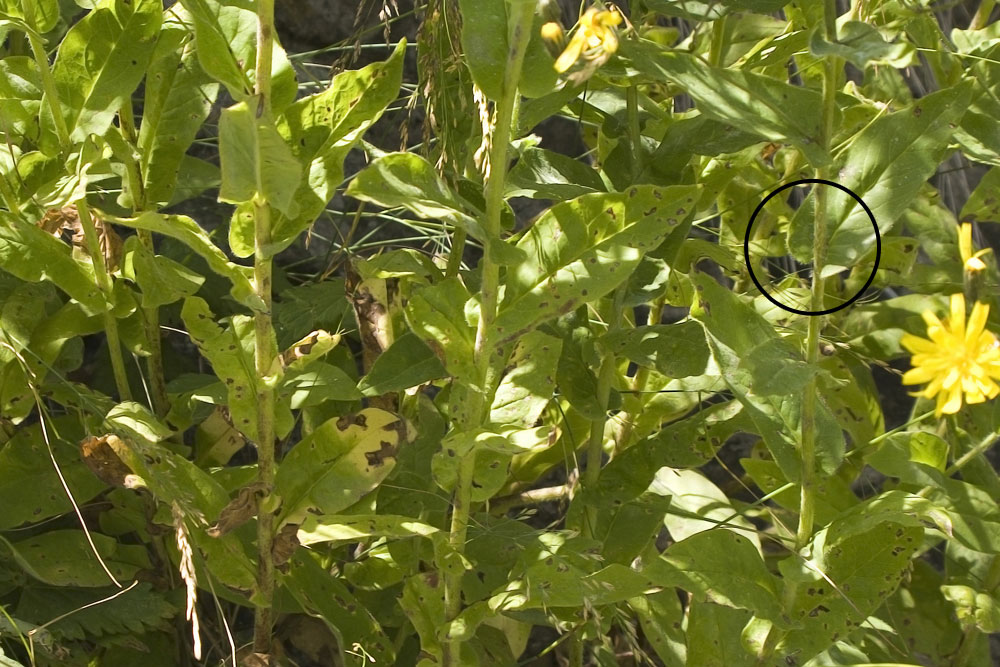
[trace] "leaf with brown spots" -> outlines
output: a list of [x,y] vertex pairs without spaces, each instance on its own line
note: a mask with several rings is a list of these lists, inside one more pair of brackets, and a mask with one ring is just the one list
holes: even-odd
[[300,524],[309,512],[334,514],[348,507],[376,488],[396,466],[396,449],[413,438],[402,418],[392,413],[374,408],[368,408],[355,415],[331,419],[323,423],[288,452],[276,474],[274,493],[281,498],[282,504],[278,517],[278,525],[289,523]]

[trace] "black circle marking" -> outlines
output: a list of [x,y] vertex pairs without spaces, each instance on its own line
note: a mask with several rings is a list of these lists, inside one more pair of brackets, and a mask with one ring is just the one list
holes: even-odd
[[[845,308],[858,300],[874,280],[881,257],[881,239],[878,227],[873,214],[861,197],[841,184],[825,179],[810,178],[796,180],[785,184],[768,194],[756,208],[753,213],[747,227],[744,244],[744,258],[750,276],[753,282],[764,297],[773,304],[784,310],[797,314],[809,316],[818,316],[830,314]],[[832,186],[846,193],[859,203],[868,216],[875,232],[876,246],[876,256],[870,275],[865,283],[858,292],[845,302],[832,308],[816,311],[798,309],[781,303],[770,295],[765,289],[754,273],[750,261],[749,244],[751,237],[752,226],[756,218],[768,201],[781,192],[789,188],[805,184],[818,184]]]

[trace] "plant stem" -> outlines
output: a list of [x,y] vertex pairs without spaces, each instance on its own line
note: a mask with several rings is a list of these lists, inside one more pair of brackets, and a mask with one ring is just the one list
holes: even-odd
[[[801,467],[799,521],[796,537],[796,550],[801,550],[811,541],[815,518],[816,454],[816,412],[818,384],[814,374],[805,387],[801,411]],[[812,280],[810,302],[812,311],[823,311],[825,298],[825,281],[822,275],[827,248],[827,194],[823,185],[817,184],[813,190],[815,205]],[[834,122],[836,107],[836,89],[842,64],[839,58],[831,56],[825,59],[823,74],[823,109],[821,142],[827,152],[833,144]],[[815,365],[819,359],[819,336],[822,325],[822,316],[809,316],[806,341],[806,360],[809,365]],[[758,656],[758,666],[767,663],[785,633],[772,625]],[[824,24],[825,38],[829,41],[836,39],[837,0],[824,0]],[[796,582],[785,581],[783,602],[787,611],[795,598]],[[815,169],[816,178],[827,178],[826,166]]]
[[452,246],[448,258],[446,270],[446,277],[453,277],[458,275],[462,261],[467,237],[467,233],[465,227],[457,227],[454,232]]
[[48,57],[41,39],[36,30],[35,13],[35,0],[23,0],[22,4],[26,21],[29,27],[28,38],[34,58],[41,76],[43,89],[52,113],[57,137],[60,143],[60,148],[64,152],[70,148],[70,135],[61,111],[56,83],[49,66]]
[[996,0],[981,0],[980,4],[970,23],[969,30],[978,30],[986,27],[989,18],[996,4]]
[[[169,408],[162,354],[162,344],[159,326],[159,313],[157,307],[147,308],[143,307],[142,311],[144,328],[148,342],[150,355],[146,359],[147,371],[151,388],[152,409],[158,417],[164,417]],[[133,212],[140,214],[146,210],[147,205],[143,180],[138,155],[138,135],[135,124],[131,100],[120,106],[119,113],[120,130],[131,152],[131,157],[126,162],[126,175],[131,195]],[[140,229],[137,233],[140,242],[151,254],[155,251],[152,233],[148,230]]]
[[[522,67],[534,16],[534,3],[529,0],[516,0],[510,5],[507,60],[499,99],[495,101],[495,124],[489,152],[489,164],[484,191],[485,201],[485,233],[488,241],[500,242],[504,186],[508,164],[508,156]],[[469,395],[471,404],[467,410],[466,423],[457,425],[462,430],[474,428],[488,420],[491,394],[499,373],[497,358],[503,359],[490,335],[497,316],[500,268],[486,247],[482,257],[481,303],[474,350],[476,374]],[[473,449],[461,462],[458,469],[449,536],[449,547],[458,555],[464,552],[471,502],[471,489],[476,453]],[[463,573],[460,568],[448,568],[445,572],[445,620],[449,622],[455,619],[462,610],[461,587]],[[447,639],[443,647],[443,665],[449,667],[460,664],[461,640]]]
[[[270,508],[271,492],[275,475],[274,410],[274,388],[270,378],[275,361],[272,346],[273,331],[271,315],[272,263],[269,248],[271,244],[271,210],[268,202],[257,194],[254,199],[254,286],[256,294],[264,303],[264,308],[254,314],[255,334],[255,368],[257,375],[257,444],[258,464],[257,479],[268,492],[257,503],[257,547],[258,553],[257,600],[255,609],[253,651],[270,657],[272,645],[272,606],[275,578],[272,550],[274,533],[274,517]],[[257,46],[255,94],[258,98],[258,117],[271,118],[271,79],[274,21],[274,0],[257,0]]]
[[712,37],[710,46],[709,59],[710,64],[717,67],[721,65],[722,55],[726,34],[726,17],[724,16],[714,21],[712,25]]
[[[609,352],[603,357],[597,380],[596,398],[602,410],[601,418],[592,421],[587,453],[586,466],[583,476],[584,489],[593,489],[598,484],[600,477],[606,426],[608,421],[607,413],[612,386],[614,382],[617,366],[615,355]],[[619,329],[627,283],[622,283],[614,293],[608,330],[609,334]],[[597,507],[588,504],[584,513],[583,536],[592,537],[597,518]]]
[[631,160],[631,174],[633,183],[637,182],[642,172],[643,166],[641,143],[641,130],[638,115],[638,88],[634,85],[627,87],[626,92],[627,115],[629,126],[629,137],[632,151]]
[[94,267],[97,285],[103,294],[106,302],[106,308],[103,314],[104,325],[113,373],[120,400],[125,401],[133,400],[124,364],[116,318],[113,313],[114,298],[113,293],[113,281],[107,270],[96,229],[85,198],[77,202],[78,213],[88,252]]
[[[805,546],[812,536],[815,510],[816,458],[816,426],[817,376],[813,375],[806,386],[802,404],[801,435],[801,455],[802,461],[800,515],[796,542],[799,549]],[[815,206],[811,300],[810,311],[823,311],[825,298],[825,280],[822,276],[827,249],[827,188],[817,183],[813,190]],[[838,75],[838,62],[834,56],[824,60],[822,138],[824,147],[828,150],[832,144],[836,106],[835,98]],[[819,337],[823,316],[810,316],[807,324],[806,359],[810,366],[817,364],[819,359]],[[825,22],[826,38],[832,41],[836,36],[836,0],[827,0],[825,7]],[[827,178],[827,168],[821,167],[816,170],[816,178]]]
[[[127,401],[132,398],[122,355],[117,322],[113,313],[113,282],[106,266],[94,223],[85,196],[76,202],[78,213],[88,252],[93,264],[97,284],[105,298],[106,306],[103,316],[113,373],[120,400]],[[61,151],[65,153],[70,147],[70,135],[63,116],[57,88],[42,41],[37,32],[35,18],[35,0],[24,0],[22,4],[29,29],[28,38],[36,64],[41,76],[43,89],[51,111]]]

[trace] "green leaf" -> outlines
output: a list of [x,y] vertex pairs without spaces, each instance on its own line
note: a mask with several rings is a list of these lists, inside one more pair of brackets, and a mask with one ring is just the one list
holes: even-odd
[[[323,211],[343,180],[343,163],[346,156],[360,140],[366,130],[380,118],[385,110],[398,96],[406,47],[406,40],[401,40],[392,54],[385,62],[371,64],[359,70],[343,72],[335,76],[326,90],[296,101],[277,120],[278,131],[291,147],[304,172],[294,198],[300,209],[297,215],[278,215],[272,222],[272,246],[267,252],[275,253],[290,245]],[[247,253],[237,249],[248,244],[244,240],[235,242],[231,230],[231,245],[237,254]]]
[[[862,198],[874,216],[881,234],[885,234],[912,203],[926,182],[936,171],[971,94],[968,84],[930,94],[914,102],[912,106],[875,120],[853,139],[837,181]],[[870,218],[854,198],[839,190],[828,188],[827,219],[828,246],[823,276],[830,276],[851,268],[875,246],[875,233]],[[813,229],[812,217],[796,214],[789,229],[789,245],[796,257],[811,257]]]
[[738,640],[751,617],[749,612],[712,603],[695,601],[691,605],[688,613],[687,640],[687,666],[692,667],[751,667],[757,663],[756,658],[746,651]]
[[812,33],[810,40],[810,52],[820,58],[838,56],[843,58],[863,70],[868,64],[885,65],[899,69],[911,66],[917,62],[916,52],[912,44],[907,42],[891,43],[886,41],[874,25],[858,21],[846,21],[838,27],[838,36],[834,42],[826,41],[822,35],[822,26],[818,26]]
[[645,637],[658,657],[663,661],[666,667],[683,667],[687,664],[685,636],[681,628],[684,612],[675,590],[669,589],[630,599],[629,605],[638,618]]
[[73,257],[70,246],[35,225],[29,224],[4,211],[0,211],[0,269],[24,280],[32,282],[50,281],[93,313],[102,312],[105,308],[105,301],[89,268],[86,268]]
[[205,278],[181,264],[161,255],[155,255],[140,242],[137,236],[132,236],[125,240],[123,250],[122,275],[136,283],[140,288],[143,308],[155,308],[172,303],[196,292],[204,282]]
[[497,100],[501,98],[503,81],[508,55],[508,31],[506,5],[506,0],[460,0],[459,5],[462,18],[461,42],[466,64],[476,84],[490,100]]
[[545,321],[569,312],[610,292],[635,269],[644,253],[657,247],[670,231],[692,213],[697,188],[693,186],[662,188],[643,186],[631,188],[625,193],[587,195],[553,206],[528,229],[515,246],[525,255],[525,260],[512,267],[508,274],[506,289],[491,336],[499,343],[515,339]]
[[402,539],[412,537],[427,537],[440,531],[434,527],[405,516],[379,514],[377,515],[333,515],[318,517],[314,515],[307,516],[299,528],[298,537],[301,544],[356,542],[372,537],[383,537],[393,539]]
[[302,168],[289,146],[278,132],[270,118],[256,114],[256,102],[251,109],[251,102],[241,102],[222,111],[219,128],[219,142],[222,182],[219,194],[220,201],[240,204],[259,198],[283,214],[293,217],[298,214],[298,205],[294,197],[302,177]]
[[[71,512],[73,506],[62,487],[62,483],[46,448],[43,435],[38,425],[21,428],[0,451],[0,504],[5,508],[0,517],[0,529],[5,530]],[[71,490],[77,503],[86,503],[105,488],[80,459],[78,452],[63,440],[54,440],[52,446],[62,477]]]
[[189,18],[188,13],[177,7],[176,12],[167,14],[154,51],[146,78],[142,120],[139,130],[138,147],[142,180],[144,205],[150,208],[167,205],[173,197],[186,151],[193,141],[199,128],[207,118],[220,87],[203,72],[197,60],[196,40],[189,40],[189,30],[183,23],[183,18]]
[[16,136],[37,138],[42,96],[42,87],[41,78],[34,60],[27,56],[6,56],[0,63],[0,112],[5,122],[5,130]]
[[300,551],[293,557],[286,582],[290,593],[301,603],[304,608],[317,615],[337,638],[341,664],[350,664],[345,652],[354,650],[355,644],[363,646],[368,656],[379,664],[394,664],[395,654],[392,642],[385,634],[374,613],[355,597],[339,578],[330,576],[329,572],[312,557]]
[[753,525],[735,511],[726,495],[712,482],[696,470],[672,470],[664,467],[658,471],[649,490],[655,493],[672,496],[671,512],[665,517],[664,522],[674,540],[679,542],[699,533],[723,526],[736,531],[753,544],[759,553],[761,544]]
[[395,466],[398,447],[406,445],[409,439],[406,426],[401,418],[383,410],[368,408],[355,415],[329,419],[293,447],[285,457],[276,475],[275,490],[282,503],[278,516],[278,525],[302,522],[308,513],[335,514],[352,505],[379,485]]
[[982,178],[961,210],[960,219],[964,221],[995,222],[1000,222],[1000,198],[996,197],[996,193],[1000,187],[1000,167],[992,167]]
[[459,278],[451,277],[435,284],[417,289],[409,299],[405,308],[406,317],[412,331],[432,348],[443,363],[449,375],[460,378],[474,378],[474,354],[475,330],[465,319],[464,308],[470,297],[468,290]]
[[[224,329],[216,324],[207,303],[199,297],[188,297],[184,302],[181,314],[191,338],[202,354],[212,365],[213,371],[225,384],[227,392],[227,404],[234,425],[251,441],[256,443],[258,439],[257,413],[258,409],[257,385],[258,380],[253,357],[254,326],[252,318],[240,315],[232,317],[231,325]],[[277,355],[277,345],[272,341],[272,357]]]
[[[593,531],[595,537],[603,543],[602,554],[606,562],[631,565],[653,541],[657,539],[662,529],[664,517],[669,510],[671,499],[655,493],[643,493],[641,496],[619,505],[613,503],[600,508],[596,526]],[[589,500],[585,493],[580,496],[585,502]]]
[[137,229],[146,230],[165,235],[176,239],[205,260],[212,271],[232,281],[231,295],[240,303],[254,310],[264,309],[264,304],[255,293],[250,281],[253,269],[230,262],[223,251],[213,244],[208,235],[195,220],[183,215],[165,215],[151,212],[147,212],[135,218],[121,218],[104,215],[105,219],[116,224],[120,224]]
[[800,474],[800,463],[794,439],[795,425],[786,423],[780,407],[786,402],[798,401],[793,396],[770,399],[753,395],[750,372],[741,366],[740,356],[747,353],[759,344],[777,337],[775,331],[763,318],[741,301],[736,295],[720,286],[713,278],[701,273],[695,273],[692,277],[698,297],[691,314],[705,325],[710,349],[717,364],[726,371],[723,376],[727,385],[744,407],[774,458],[789,481],[796,481]]
[[128,581],[141,569],[151,568],[145,545],[118,544],[113,538],[97,533],[90,533],[90,542],[83,530],[52,530],[13,543],[0,536],[0,544],[9,549],[15,562],[26,572],[35,579],[54,586],[98,587],[112,584],[111,580],[98,560],[91,546],[91,541],[110,572],[120,581]]
[[495,611],[505,611],[567,607],[580,607],[586,603],[597,606],[621,602],[649,591],[656,586],[649,578],[627,566],[615,563],[598,569],[599,556],[591,541],[579,537],[564,541],[563,535],[553,534],[552,538],[526,549],[523,559],[526,564],[522,573],[516,568],[509,584],[490,599],[489,606]]
[[756,544],[742,535],[729,530],[719,529],[699,532],[671,545],[658,560],[648,565],[642,572],[655,580],[662,576],[669,585],[679,586],[692,594],[698,599],[752,611],[759,617],[779,622],[782,611],[778,596],[778,580],[766,567]]
[[279,391],[282,396],[286,396],[291,409],[299,409],[314,405],[319,405],[327,401],[350,401],[362,399],[363,395],[356,386],[356,382],[340,368],[323,362],[313,362],[308,368],[300,371],[287,370],[284,376],[283,384]]
[[[33,4],[33,25],[38,34],[44,34],[56,27],[60,18],[60,8],[58,0],[41,0]],[[0,11],[9,17],[26,18],[27,8],[24,3],[17,0],[3,0],[0,4]]]
[[407,332],[398,338],[378,357],[367,375],[361,379],[358,388],[366,396],[373,396],[400,391],[446,376],[447,372],[441,362],[424,342],[412,332]]
[[[194,27],[197,55],[203,70],[226,87],[231,97],[238,102],[243,101],[253,93],[254,81],[250,75],[256,62],[257,24],[256,11],[247,6],[220,2],[216,0],[182,0],[181,4],[190,15]],[[295,99],[297,88],[294,71],[283,50],[275,38],[272,59],[272,108],[279,111]]]
[[704,374],[709,355],[709,351],[705,338],[704,328],[697,322],[689,321],[677,324],[642,326],[607,334],[601,341],[607,350],[616,355],[621,355],[640,365],[655,369],[668,377],[681,378]]
[[502,379],[495,392],[489,420],[496,424],[515,424],[528,428],[538,421],[555,392],[555,380],[562,342],[559,338],[537,331],[533,331],[520,338],[508,363],[511,369]]
[[890,521],[881,521],[869,529],[829,544],[826,538],[836,527],[836,522],[815,537],[813,543],[813,556],[803,568],[801,581],[797,581],[794,601],[788,611],[792,621],[797,624],[778,644],[775,655],[796,655],[803,663],[829,646],[837,636],[844,637],[878,608],[895,590],[909,569],[911,557],[922,544],[923,531],[921,527],[904,525]]
[[154,443],[163,441],[172,436],[173,432],[156,418],[144,405],[130,400],[116,405],[108,411],[104,418],[104,423],[117,432],[122,433],[133,439],[137,438]]
[[558,153],[538,148],[531,147],[526,149],[519,154],[517,162],[508,175],[506,197],[528,197],[561,201],[567,200],[589,193],[607,191],[597,171],[583,162]]
[[[121,589],[110,587],[103,590],[82,590],[66,588],[43,588],[35,586],[25,587],[18,603],[18,613],[29,619],[35,619],[44,623],[58,618],[48,629],[62,638],[76,640],[117,635],[139,635],[157,629],[168,629],[170,625],[168,621],[176,616],[178,609],[167,601],[163,594],[152,589],[152,585],[144,582],[117,596],[111,597]],[[103,603],[95,606],[87,606],[103,598]]]
[[67,127],[74,142],[83,142],[89,134],[103,135],[111,125],[117,110],[127,101],[145,74],[162,21],[162,4],[155,0],[103,0],[95,9],[73,25],[62,40],[52,71]]
[[485,237],[474,217],[466,213],[464,205],[438,175],[433,166],[423,158],[413,153],[391,153],[376,159],[352,180],[346,191],[346,195],[386,208],[402,207],[421,218],[447,222],[457,227],[467,229],[472,236],[481,239]]
[[646,41],[623,40],[619,50],[634,66],[645,74],[677,85],[693,98],[698,108],[705,116],[727,123],[771,141],[794,144],[814,166],[830,163],[830,157],[822,147],[820,123],[822,100],[819,92],[755,73],[709,66],[696,56],[678,51],[664,51]]

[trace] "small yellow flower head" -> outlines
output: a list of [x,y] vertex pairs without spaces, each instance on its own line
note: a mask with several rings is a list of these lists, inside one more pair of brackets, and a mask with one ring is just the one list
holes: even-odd
[[961,224],[959,232],[959,248],[963,265],[965,270],[971,273],[977,273],[986,269],[986,264],[979,258],[992,250],[984,249],[973,254],[972,225],[966,222]]
[[587,78],[616,52],[619,44],[616,28],[623,20],[622,15],[615,9],[601,11],[591,6],[580,18],[574,34],[566,48],[555,62],[556,72],[564,73],[580,61],[584,66],[582,71],[570,78],[581,82]]
[[985,329],[990,306],[978,302],[974,305],[967,323],[965,301],[963,294],[953,294],[950,301],[950,317],[944,324],[932,311],[925,311],[922,316],[927,326],[928,340],[906,333],[900,343],[912,353],[912,369],[904,374],[902,382],[906,385],[928,383],[927,387],[915,395],[931,399],[937,397],[936,415],[957,413],[964,400],[970,404],[981,403],[1000,394],[1000,385],[995,381],[1000,380],[1000,343],[995,334]]

